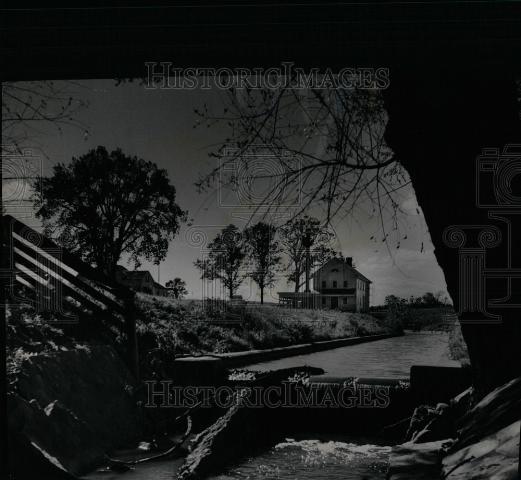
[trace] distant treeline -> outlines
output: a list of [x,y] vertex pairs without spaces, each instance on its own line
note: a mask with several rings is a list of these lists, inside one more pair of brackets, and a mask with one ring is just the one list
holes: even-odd
[[428,292],[423,295],[418,297],[401,298],[394,295],[390,295],[386,297],[384,305],[370,307],[370,311],[374,312],[381,311],[385,311],[386,318],[399,324],[403,329],[422,330],[442,330],[446,331],[451,329],[455,322],[456,317],[447,296],[442,292],[435,294]]
[[386,296],[384,305],[373,306],[369,307],[371,311],[375,311],[386,310],[400,305],[412,308],[417,308],[452,307],[452,304],[449,298],[445,292],[440,291],[436,293],[428,292],[420,296],[411,296],[408,298],[400,297],[393,295]]

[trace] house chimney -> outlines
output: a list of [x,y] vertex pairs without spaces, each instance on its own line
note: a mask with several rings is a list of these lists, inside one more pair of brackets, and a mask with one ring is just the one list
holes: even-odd
[[345,262],[346,260],[347,265],[351,266],[352,267],[353,260],[352,257],[346,257]]

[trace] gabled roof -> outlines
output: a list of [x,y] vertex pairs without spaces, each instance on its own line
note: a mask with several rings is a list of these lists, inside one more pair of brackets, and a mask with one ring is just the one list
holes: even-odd
[[349,269],[359,278],[369,283],[373,282],[362,274],[355,268],[347,263],[347,259],[345,260],[341,258],[332,258],[314,272],[311,276],[313,279],[317,275],[323,270],[330,267],[333,264],[342,264],[342,267]]

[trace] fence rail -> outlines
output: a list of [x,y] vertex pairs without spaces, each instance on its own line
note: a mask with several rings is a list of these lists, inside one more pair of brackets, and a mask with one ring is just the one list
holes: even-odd
[[[37,311],[50,311],[61,323],[76,323],[79,315],[89,312],[95,314],[101,313],[110,317],[119,327],[123,327],[126,334],[130,366],[136,375],[138,362],[135,324],[134,291],[116,283],[102,272],[85,263],[76,255],[68,251],[49,238],[9,215],[2,215],[2,241],[7,248],[8,258],[5,263],[9,280],[11,299],[29,301],[35,306]],[[16,286],[22,286],[26,292],[30,292],[30,297],[18,298]]]

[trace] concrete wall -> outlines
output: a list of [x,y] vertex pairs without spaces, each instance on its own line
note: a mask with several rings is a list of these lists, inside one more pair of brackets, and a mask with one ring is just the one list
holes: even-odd
[[[223,368],[235,368],[256,363],[309,353],[331,349],[373,341],[398,336],[393,334],[380,334],[375,335],[337,339],[270,349],[235,352],[211,355],[211,357],[221,359]],[[200,357],[185,356],[177,358],[174,362],[174,367],[177,362],[183,363],[183,368],[188,364],[193,365],[194,370],[199,368],[201,363],[208,363],[208,356]],[[213,364],[211,368],[216,368]]]

